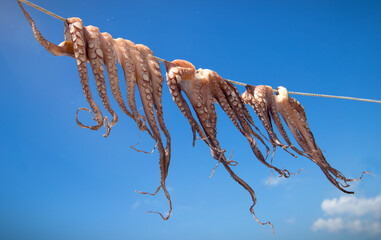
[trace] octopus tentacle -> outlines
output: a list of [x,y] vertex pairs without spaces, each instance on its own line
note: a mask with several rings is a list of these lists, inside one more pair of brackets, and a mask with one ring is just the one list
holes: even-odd
[[81,19],[77,18],[68,18],[68,20],[71,36],[73,40],[73,44],[74,56],[77,61],[77,66],[78,70],[81,80],[82,88],[86,98],[95,116],[95,120],[97,121],[97,125],[93,126],[87,126],[81,123],[78,119],[76,114],[76,120],[78,125],[83,128],[88,128],[92,130],[97,130],[102,126],[104,121],[103,116],[98,106],[94,100],[91,93],[89,83],[87,68],[86,43],[83,30],[84,27]]
[[161,74],[159,62],[155,58],[152,51],[146,46],[138,43],[137,47],[140,51],[146,60],[148,66],[148,70],[151,78],[153,101],[156,113],[156,117],[160,128],[164,134],[166,138],[166,146],[165,150],[166,160],[166,164],[165,162],[166,167],[167,175],[170,162],[171,152],[171,138],[168,130],[165,124],[163,116],[162,95],[162,87],[164,79]]
[[[207,121],[206,116],[209,116],[205,111],[205,106],[201,103],[202,97],[199,93],[202,84],[196,85],[191,85],[194,84],[190,81],[182,81],[183,77],[185,79],[193,78],[196,73],[195,68],[191,63],[183,60],[174,60],[172,63],[165,61],[165,66],[167,70],[167,83],[171,94],[176,104],[185,117],[186,117],[192,128],[193,136],[193,147],[196,139],[196,132],[200,135],[200,139],[204,141],[211,149],[213,156],[213,152],[222,152],[221,150],[215,147],[211,143],[211,136],[204,130],[205,126],[207,128],[212,123],[205,124],[200,126],[197,122],[193,116],[189,107],[182,94],[182,91],[186,93],[192,105],[196,112],[196,115],[201,114],[203,115],[202,119]],[[195,92],[196,96],[192,96],[191,91]],[[196,116],[200,119],[202,117]],[[216,160],[219,158],[215,158]]]
[[113,109],[111,108],[109,100],[107,95],[105,79],[104,72],[104,64],[103,60],[104,56],[103,52],[101,48],[101,43],[98,43],[99,39],[100,33],[98,28],[93,26],[87,26],[84,31],[86,37],[88,41],[87,44],[87,48],[88,52],[87,53],[94,77],[99,95],[104,106],[107,111],[111,114],[113,118],[111,123],[107,128],[107,133],[103,136],[107,137],[110,131],[112,126],[116,124],[118,120],[118,117]]
[[104,57],[104,61],[109,80],[111,91],[117,103],[124,113],[129,116],[131,115],[124,102],[121,92],[119,84],[118,72],[116,64],[117,59],[116,58],[116,52],[114,49],[114,41],[110,34],[106,33],[102,33],[99,35],[99,39],[103,53]]
[[[60,56],[64,55],[72,57],[74,57],[73,44],[73,42],[69,39],[64,39],[67,40],[63,42],[59,45],[58,46],[45,39],[39,31],[36,26],[35,23],[28,13],[23,7],[20,1],[17,1],[23,13],[31,27],[32,27],[33,33],[37,41],[49,52],[56,56]],[[65,38],[66,38],[70,35],[65,34]],[[65,28],[67,27],[67,23],[65,21]]]
[[[362,176],[358,179],[348,179],[339,171],[331,166],[326,160],[320,148],[318,148],[312,133],[309,128],[304,110],[302,106],[294,99],[289,99],[287,90],[283,87],[278,87],[278,95],[276,95],[276,102],[279,110],[287,125],[289,126],[292,133],[300,146],[309,157],[314,162],[318,165],[326,176],[328,180],[340,190],[346,193],[353,194],[354,192],[343,189],[349,186],[347,182],[356,181],[362,178]],[[337,178],[344,181],[345,185],[344,185],[337,181]],[[363,174],[368,172],[364,172]]]
[[[184,115],[190,123],[193,129],[195,129],[210,148],[213,158],[222,163],[233,179],[239,183],[242,187],[248,191],[252,199],[253,203],[250,208],[250,211],[258,222],[261,224],[269,224],[272,226],[271,222],[262,223],[255,215],[253,208],[256,203],[256,198],[255,193],[251,187],[231,170],[229,163],[224,155],[225,150],[221,150],[219,143],[216,137],[216,133],[214,124],[216,121],[215,111],[209,111],[205,112],[206,107],[206,103],[210,104],[213,96],[210,86],[208,82],[212,72],[209,70],[199,70],[196,74],[194,66],[190,63],[182,60],[176,60],[171,63],[165,62],[165,65],[167,69],[167,80],[170,91],[176,103]],[[181,90],[186,94],[196,113],[199,123],[194,119],[190,110],[185,110],[186,102],[178,96],[181,96]],[[213,109],[209,106],[211,110]]]
[[141,98],[144,112],[149,126],[151,130],[156,143],[158,143],[158,148],[160,155],[159,166],[160,164],[161,178],[160,185],[164,192],[169,204],[169,209],[168,213],[166,217],[159,213],[163,220],[167,220],[171,213],[172,209],[172,205],[170,196],[166,188],[165,182],[168,172],[169,159],[168,159],[163,146],[161,137],[158,126],[157,126],[154,113],[153,96],[153,91],[151,83],[151,77],[148,71],[148,65],[144,56],[140,51],[138,47],[134,46],[134,54],[132,54],[135,65],[137,83]]
[[[269,149],[268,147],[260,136],[254,132],[249,123],[247,117],[248,112],[242,100],[239,96],[238,91],[234,86],[228,83],[223,79],[215,73],[214,74],[210,85],[213,90],[213,93],[220,103],[221,106],[228,116],[232,121],[241,134],[245,136],[249,143],[255,156],[265,165],[271,168],[276,170],[281,176],[289,177],[289,172],[286,170],[282,170],[278,168],[267,162],[262,154],[258,148],[257,144],[251,134],[261,141],[267,150],[267,156],[269,153]],[[213,77],[215,79],[213,82]],[[238,121],[240,124],[239,126]]]
[[279,146],[284,147],[284,145],[280,142],[275,133],[272,126],[270,113],[274,113],[273,108],[275,104],[275,98],[273,102],[270,96],[273,96],[272,92],[268,95],[267,87],[262,85],[258,86],[247,86],[248,91],[254,96],[249,103],[251,105],[261,121],[263,125],[268,133],[271,143],[275,146]]
[[[195,145],[196,135],[196,131],[204,141],[208,144],[207,138],[196,121],[192,115],[190,108],[183,96],[181,90],[181,86],[186,87],[190,83],[186,82],[181,85],[179,85],[182,80],[182,76],[187,77],[194,75],[195,71],[194,66],[190,63],[183,60],[175,60],[176,64],[171,62],[165,61],[164,64],[167,70],[166,76],[167,78],[167,84],[170,92],[175,103],[188,121],[191,127],[193,135],[193,146]],[[182,75],[178,74],[179,70],[178,65],[182,66],[180,70]]]
[[131,118],[135,120],[140,131],[147,131],[152,138],[154,138],[151,132],[145,124],[146,120],[144,116],[139,114],[139,111],[137,110],[135,98],[135,88],[137,80],[136,77],[136,70],[135,61],[133,60],[133,56],[135,53],[135,44],[131,41],[123,39],[117,39],[116,42],[118,46],[119,50],[118,55],[118,60],[122,67],[124,73],[127,90],[127,101],[129,106],[131,110],[132,117]]
[[244,117],[249,124],[253,126],[258,133],[262,136],[261,138],[254,130],[252,134],[266,146],[268,153],[269,151],[269,150],[267,146],[264,142],[262,138],[263,137],[265,140],[269,141],[266,137],[260,130],[256,125],[253,120],[248,110],[245,105],[245,103],[241,97],[240,98],[240,94],[238,90],[233,84],[228,82],[225,79],[225,81],[228,85],[230,88],[230,90],[234,92],[237,97],[236,96],[237,101],[241,104],[241,111],[244,116]]
[[295,139],[304,152],[309,153],[316,145],[310,141],[308,140],[311,136],[307,136],[300,133],[301,130],[305,133],[306,133],[306,129],[303,130],[298,127],[302,127],[300,123],[298,123],[298,119],[297,116],[295,119],[295,113],[293,114],[294,110],[290,107],[289,101],[288,94],[286,89],[282,87],[278,87],[277,92],[278,90],[278,94],[275,96],[277,107],[279,111],[292,133]]
[[[247,132],[240,126],[238,117],[227,99],[224,91],[221,90],[219,82],[222,79],[218,77],[212,77],[210,83],[211,88],[212,92],[220,106],[225,112],[233,123],[236,128],[244,135],[246,134],[249,137],[251,137],[247,134],[252,131]],[[267,149],[269,151],[268,147],[267,146],[260,137],[259,138]]]
[[[302,155],[304,154],[293,146],[284,128],[279,115],[275,99],[273,92],[273,89],[269,86],[259,85],[261,86],[253,86],[249,85],[245,88],[248,89],[242,94],[242,98],[245,102],[247,104],[253,107],[254,110],[258,116],[266,130],[269,136],[270,141],[274,148],[278,146],[282,148],[294,157],[297,157],[291,152],[287,149],[290,148]],[[272,119],[278,130],[288,145],[282,144],[274,131],[271,120]]]
[[260,152],[254,139],[248,134],[250,144],[251,144],[254,152],[258,159],[266,165],[270,167],[265,160],[269,154],[270,150],[261,137],[251,128],[249,123],[251,122],[254,127],[260,132],[259,130],[253,122],[243,101],[234,85],[225,81],[220,81],[220,84],[224,90],[230,105],[234,110],[241,125],[245,133],[248,133],[253,135],[266,147],[267,155],[265,159]]
[[274,227],[272,223],[270,221],[262,222],[258,219],[254,211],[254,206],[255,206],[257,202],[256,195],[253,189],[243,180],[234,173],[229,166],[226,161],[222,161],[223,164],[225,168],[229,173],[234,180],[239,184],[247,191],[248,191],[252,199],[253,204],[251,205],[249,209],[251,214],[253,215],[255,219],[259,224],[264,225],[268,224],[272,227],[273,233],[274,231]]

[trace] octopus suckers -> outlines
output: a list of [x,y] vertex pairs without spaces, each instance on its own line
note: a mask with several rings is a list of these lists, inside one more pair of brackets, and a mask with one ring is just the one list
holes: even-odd
[[79,38],[76,42],[78,45],[83,47],[84,45],[83,41],[80,39]]
[[180,75],[176,75],[177,84],[178,83],[182,82],[180,81],[182,80]]
[[103,51],[102,50],[98,48],[97,50],[96,48],[96,53],[99,57],[103,58]]
[[149,81],[149,75],[147,74],[143,74],[143,78],[145,81]]
[[74,26],[79,29],[83,29],[82,23],[80,22],[74,22],[73,25]]
[[70,33],[72,33],[73,34],[76,30],[73,25],[70,25],[69,29]]

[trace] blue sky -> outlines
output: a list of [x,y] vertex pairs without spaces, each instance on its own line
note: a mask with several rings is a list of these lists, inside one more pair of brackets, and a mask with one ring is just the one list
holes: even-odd
[[[271,172],[255,159],[247,142],[223,113],[219,110],[218,135],[222,147],[229,152],[234,148],[234,160],[239,162],[234,171],[252,186],[257,195],[256,215],[263,221],[269,220],[275,225],[276,235],[272,235],[271,227],[258,225],[249,212],[251,201],[247,192],[234,182],[222,167],[217,168],[213,178],[208,178],[215,164],[208,148],[199,140],[192,149],[192,136],[189,125],[175,105],[165,86],[163,97],[165,120],[172,137],[172,159],[167,184],[173,200],[173,214],[168,222],[163,221],[156,214],[144,214],[149,210],[167,212],[167,204],[162,192],[154,197],[137,194],[134,190],[153,191],[159,183],[158,152],[148,155],[136,152],[129,147],[139,141],[139,132],[134,122],[123,114],[112,100],[120,118],[107,140],[102,136],[104,129],[96,132],[79,128],[75,121],[76,108],[88,106],[82,91],[74,59],[67,57],[55,57],[39,45],[15,0],[1,0],[0,5],[0,82],[3,90],[0,99],[0,238],[7,239],[251,239],[376,239],[380,237],[381,215],[381,162],[379,141],[381,109],[379,104],[296,96],[305,108],[308,120],[317,142],[331,164],[349,177],[358,177],[363,169],[372,172],[379,177],[366,176],[351,188],[357,194],[349,198],[334,187],[311,161],[300,157],[295,159],[278,149],[275,156],[275,164],[293,171],[304,168],[305,172],[286,180],[274,180],[271,185],[265,184]],[[186,59],[197,67],[213,69],[223,77],[256,85],[284,86],[291,91],[298,91],[380,99],[381,60],[381,3],[377,1],[109,1],[48,1],[37,0],[33,2],[64,17],[76,16],[82,18],[85,25],[94,25],[116,38],[121,37],[149,46],[157,56],[168,60]],[[63,23],[26,6],[44,36],[56,44],[63,40]],[[150,150],[155,143],[144,133],[139,148]]]

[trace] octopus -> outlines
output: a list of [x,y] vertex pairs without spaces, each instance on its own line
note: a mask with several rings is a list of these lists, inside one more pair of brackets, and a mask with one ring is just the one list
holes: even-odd
[[[82,128],[98,130],[105,124],[106,129],[105,138],[109,135],[111,128],[118,122],[118,116],[111,106],[106,90],[105,69],[107,73],[109,85],[113,96],[122,111],[128,116],[135,121],[140,131],[146,131],[155,141],[160,155],[159,162],[161,175],[160,184],[155,194],[162,188],[169,204],[169,210],[166,216],[157,212],[165,221],[169,218],[172,208],[171,199],[165,184],[170,162],[171,144],[170,134],[164,122],[161,98],[163,81],[159,63],[149,48],[141,44],[136,44],[128,40],[119,38],[114,40],[109,33],[101,33],[97,27],[91,26],[84,26],[80,18],[68,18],[65,22],[65,40],[57,46],[45,39],[38,30],[33,20],[18,1],[27,20],[31,26],[36,39],[43,47],[55,56],[68,56],[75,59],[84,95],[91,109],[79,108],[76,113],[76,122]],[[104,116],[94,99],[90,89],[87,64],[90,63],[99,96],[104,107],[112,117],[111,122]],[[130,109],[128,109],[121,93],[117,66],[117,62],[122,66],[127,90],[127,102]],[[89,127],[78,120],[78,113],[82,110],[89,111],[96,124]],[[144,111],[144,115],[140,115],[137,109],[135,97],[135,89],[137,85]],[[164,149],[163,141],[160,129],[166,138],[166,144]]]
[[[218,162],[214,169],[221,163],[233,179],[249,193],[252,201],[249,210],[257,222],[263,225],[268,224],[272,226],[271,222],[261,222],[254,213],[254,207],[257,201],[253,188],[231,170],[238,163],[225,156],[226,149],[222,148],[217,137],[217,118],[216,105],[219,105],[235,127],[247,141],[256,159],[282,177],[288,178],[292,173],[285,169],[278,168],[271,163],[277,146],[295,157],[299,155],[310,159],[319,166],[329,181],[340,190],[349,194],[354,193],[346,190],[350,182],[360,180],[365,172],[357,179],[349,179],[329,164],[318,146],[308,125],[304,109],[298,101],[288,96],[287,88],[280,87],[275,91],[269,86],[246,86],[246,91],[241,95],[233,84],[210,69],[196,69],[192,63],[184,60],[175,60],[171,62],[157,58],[147,46],[120,38],[114,39],[106,32],[101,32],[96,26],[84,26],[81,18],[73,17],[65,20],[64,41],[57,46],[44,38],[38,30],[32,18],[18,2],[22,11],[31,27],[36,40],[48,51],[56,56],[68,56],[75,59],[82,89],[90,109],[82,107],[77,110],[75,118],[79,127],[97,131],[105,125],[106,131],[103,137],[108,137],[112,128],[118,121],[118,117],[110,102],[107,92],[106,75],[112,96],[116,101],[120,109],[135,122],[140,131],[147,132],[154,141],[159,152],[160,182],[154,193],[138,192],[144,194],[155,195],[162,189],[168,201],[169,209],[166,215],[157,212],[164,220],[168,220],[172,211],[172,203],[166,184],[171,157],[171,137],[163,118],[162,92],[164,79],[162,75],[159,60],[164,63],[166,70],[166,81],[173,100],[190,125],[193,136],[193,147],[197,139],[201,139],[210,149],[212,157]],[[88,65],[90,65],[98,94],[111,119],[103,114],[92,95],[89,82]],[[117,62],[122,67],[124,79],[127,90],[127,105],[121,92]],[[261,133],[245,105],[251,105],[268,135]],[[94,125],[86,125],[77,118],[80,111],[88,111],[94,121]],[[287,134],[281,118],[285,122],[300,148],[295,146]],[[143,115],[138,112],[136,101],[135,89],[138,88],[138,95],[143,107]],[[275,125],[284,141],[283,144],[272,126]],[[269,144],[272,148],[271,161],[267,160],[271,151]],[[258,144],[266,151],[263,153]]]
[[[321,150],[317,145],[313,135],[308,125],[306,115],[303,107],[296,99],[289,97],[287,89],[283,87],[278,87],[274,96],[274,90],[269,86],[260,85],[258,86],[254,86],[248,85],[241,97],[244,102],[252,107],[267,131],[270,141],[274,147],[281,147],[286,150],[288,147],[300,155],[308,158],[317,164],[331,183],[344,193],[353,194],[354,192],[343,189],[350,186],[348,182],[358,181],[362,178],[364,174],[370,172],[362,172],[362,175],[356,179],[351,179],[347,178],[339,171],[331,166],[326,160]],[[291,142],[283,126],[280,116],[281,115],[301,149],[296,148]],[[286,144],[282,144],[274,131],[271,120],[271,118],[275,125]],[[343,183],[339,182],[337,179],[342,180]]]
[[[254,190],[243,180],[234,173],[230,166],[235,163],[226,158],[224,154],[226,150],[222,149],[217,138],[217,116],[214,102],[218,102],[222,108],[240,132],[247,138],[254,153],[257,158],[266,165],[275,169],[282,173],[282,171],[271,165],[266,162],[264,157],[258,148],[253,136],[264,144],[264,140],[249,126],[253,121],[241,99],[236,88],[231,84],[228,83],[215,72],[207,69],[200,69],[196,70],[192,63],[182,60],[175,60],[172,62],[164,61],[167,72],[167,84],[174,101],[177,106],[188,121],[191,127],[193,134],[193,146],[195,142],[197,133],[200,137],[210,148],[212,157],[222,164],[229,173],[231,177],[247,191],[250,195],[253,203],[250,207],[250,211],[258,223],[273,225],[269,222],[263,223],[259,221],[254,212],[253,208],[256,203],[256,196]],[[199,122],[194,118],[191,111],[192,106]],[[190,100],[191,108],[187,103],[183,94]]]

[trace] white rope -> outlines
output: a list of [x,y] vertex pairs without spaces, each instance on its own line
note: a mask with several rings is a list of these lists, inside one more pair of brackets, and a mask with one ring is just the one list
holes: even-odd
[[[366,102],[381,103],[381,101],[379,100],[368,99],[360,98],[349,97],[343,96],[339,96],[322,94],[306,93],[300,92],[296,92],[288,91],[288,94],[301,95],[308,96],[321,97],[330,98],[341,99],[359,101]],[[66,19],[45,9],[26,0],[17,0],[18,2],[22,2],[34,8],[43,12],[44,13],[49,15],[62,21],[66,21]],[[237,85],[245,86],[249,85],[248,84],[235,81],[226,79],[227,81]],[[163,62],[167,60],[157,57],[155,57],[157,60]],[[278,90],[274,90],[275,93]]]
[[17,0],[18,2],[22,2],[34,8],[43,12],[44,13],[49,15],[62,21],[66,21],[66,19],[45,9],[28,1],[24,0]]
[[341,99],[350,100],[366,102],[381,103],[381,101],[380,100],[366,99],[362,98],[358,98],[342,96],[329,95],[323,94],[306,93],[300,92],[293,92],[289,91],[288,93],[290,94],[299,95],[309,96],[320,97],[330,98]]
[[[288,94],[299,95],[307,96],[320,97],[330,98],[341,99],[359,101],[366,102],[381,103],[381,101],[380,100],[366,99],[362,98],[358,98],[342,96],[331,95],[321,94],[310,93],[298,92],[288,91]],[[248,84],[226,79],[227,81],[237,85],[245,86],[245,88]],[[274,92],[277,92],[277,90],[274,90]]]

